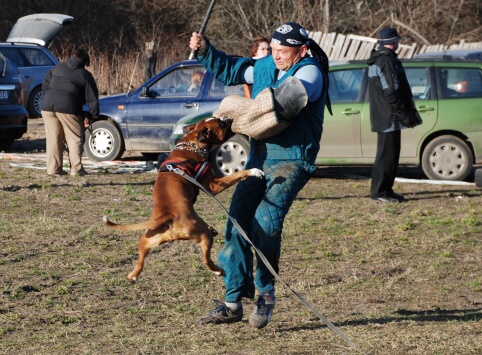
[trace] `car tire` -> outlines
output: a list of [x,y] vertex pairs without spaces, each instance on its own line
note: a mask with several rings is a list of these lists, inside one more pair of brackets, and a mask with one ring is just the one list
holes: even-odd
[[85,151],[91,160],[96,161],[107,161],[119,159],[121,157],[125,150],[124,142],[120,131],[116,125],[110,121],[97,121],[92,124],[91,129],[86,130],[84,146]]
[[211,152],[209,158],[213,171],[216,177],[221,177],[230,175],[235,172],[244,170],[250,151],[250,145],[246,136],[237,134]]
[[41,117],[41,105],[43,98],[43,92],[41,86],[34,88],[30,94],[27,109],[29,117],[30,118],[37,118]]
[[482,187],[482,168],[478,168],[480,169],[476,169],[474,175],[474,180],[476,187]]
[[444,135],[436,138],[429,142],[423,151],[422,160],[422,168],[427,177],[432,180],[440,180],[459,181],[463,180],[471,173],[473,166],[473,156],[470,148],[466,142],[456,136]]
[[0,152],[5,150],[5,151],[9,149],[12,145],[14,143],[14,139],[12,138],[2,138],[0,141]]

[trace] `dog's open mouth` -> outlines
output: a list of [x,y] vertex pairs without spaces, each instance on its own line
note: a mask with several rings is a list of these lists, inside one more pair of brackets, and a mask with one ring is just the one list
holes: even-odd
[[224,118],[220,123],[221,127],[225,127],[229,130],[231,130],[231,125],[232,127],[233,120],[229,118]]
[[220,121],[220,128],[223,128],[225,132],[225,139],[228,139],[235,135],[235,134],[231,129],[231,125],[232,127],[233,120],[229,118],[225,118]]

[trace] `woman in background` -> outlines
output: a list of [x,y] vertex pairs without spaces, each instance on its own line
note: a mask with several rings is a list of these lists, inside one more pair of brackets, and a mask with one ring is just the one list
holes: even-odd
[[[270,48],[269,41],[266,37],[262,36],[256,36],[253,41],[250,50],[250,56],[254,59],[259,59],[265,57],[270,54]],[[251,98],[251,85],[247,84],[244,84],[244,93],[247,98]]]

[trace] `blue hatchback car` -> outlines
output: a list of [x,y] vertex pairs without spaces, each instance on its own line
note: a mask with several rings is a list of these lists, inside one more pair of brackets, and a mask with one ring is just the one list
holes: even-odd
[[109,96],[99,99],[99,119],[93,122],[91,129],[87,130],[84,149],[88,156],[95,161],[105,161],[119,159],[125,151],[137,151],[143,153],[159,153],[169,151],[169,139],[173,131],[173,127],[180,118],[189,114],[215,110],[225,96],[232,94],[244,95],[243,86],[226,87],[203,68],[198,61],[191,60],[177,63],[160,72],[131,93]]

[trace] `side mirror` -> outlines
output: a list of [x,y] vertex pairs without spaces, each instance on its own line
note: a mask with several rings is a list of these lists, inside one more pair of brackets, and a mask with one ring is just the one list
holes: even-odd
[[149,88],[147,86],[143,86],[140,94],[141,97],[148,97],[149,95]]

